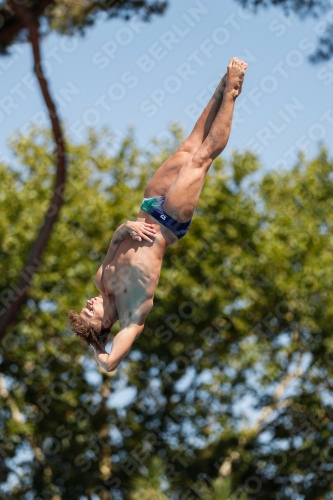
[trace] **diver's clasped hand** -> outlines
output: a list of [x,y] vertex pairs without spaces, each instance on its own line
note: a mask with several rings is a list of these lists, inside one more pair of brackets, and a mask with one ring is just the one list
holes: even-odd
[[154,224],[149,224],[144,222],[136,221],[126,221],[125,225],[129,233],[134,240],[140,241],[145,240],[153,243],[152,237],[153,239],[156,235],[156,231],[154,228]]

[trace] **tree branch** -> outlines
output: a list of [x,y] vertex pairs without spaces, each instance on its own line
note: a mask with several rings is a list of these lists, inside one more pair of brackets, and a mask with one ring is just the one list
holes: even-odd
[[56,175],[53,196],[49,207],[45,216],[44,222],[35,241],[32,246],[31,250],[16,286],[10,286],[15,291],[8,300],[7,307],[0,311],[0,339],[4,336],[7,328],[14,321],[15,317],[26,300],[28,291],[34,274],[40,265],[40,259],[52,233],[53,227],[58,217],[59,211],[63,203],[63,195],[66,179],[66,167],[65,144],[62,130],[55,105],[52,98],[48,87],[48,83],[43,73],[40,50],[39,39],[39,25],[37,17],[33,10],[24,8],[20,5],[16,4],[15,0],[9,0],[9,4],[17,16],[21,21],[29,30],[29,40],[32,46],[34,62],[34,69],[50,117],[56,150]]
[[301,362],[304,357],[300,356],[295,371],[291,373],[286,374],[276,388],[272,398],[271,404],[263,407],[258,419],[249,431],[247,438],[242,440],[242,442],[238,445],[236,450],[231,451],[230,455],[224,460],[219,469],[219,474],[224,477],[229,476],[232,471],[232,465],[234,461],[239,458],[241,451],[249,441],[252,441],[257,438],[260,433],[263,429],[270,415],[275,411],[281,408],[289,406],[292,404],[292,399],[287,399],[281,400],[289,382],[294,379],[299,377],[302,375]]
[[0,395],[2,399],[6,401],[11,412],[12,419],[16,422],[22,423],[24,420],[23,414],[20,411],[14,399],[12,398],[7,389],[4,375],[0,373]]

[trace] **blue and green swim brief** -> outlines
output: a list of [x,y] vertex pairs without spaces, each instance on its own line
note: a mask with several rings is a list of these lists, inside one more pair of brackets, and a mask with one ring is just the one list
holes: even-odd
[[164,212],[163,206],[166,196],[157,196],[152,198],[144,198],[140,208],[148,213],[160,223],[169,229],[180,239],[185,235],[188,230],[191,223],[192,219],[184,223],[180,223]]

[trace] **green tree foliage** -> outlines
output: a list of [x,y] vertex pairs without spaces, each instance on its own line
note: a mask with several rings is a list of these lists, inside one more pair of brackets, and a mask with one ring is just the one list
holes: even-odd
[[[181,133],[174,127],[173,140],[165,145],[155,141],[147,152],[138,148],[131,132],[116,152],[111,151],[112,137],[107,131],[99,137],[91,132],[83,145],[68,144],[69,180],[64,206],[20,315],[1,344],[0,413],[3,496],[14,500],[111,499],[137,500],[144,489],[148,499],[263,500],[331,499],[332,407],[332,281],[333,271],[332,234],[333,220],[333,162],[322,149],[313,161],[300,160],[291,171],[272,172],[253,182],[249,176],[261,166],[251,153],[235,154],[228,164],[219,158],[208,177],[189,234],[167,251],[154,305],[144,330],[115,375],[99,371],[90,349],[82,346],[66,327],[66,310],[79,307],[96,292],[92,278],[105,254],[115,226],[137,215],[147,178],[176,147]],[[41,222],[52,185],[52,141],[49,132],[33,130],[28,137],[17,137],[10,142],[20,169],[1,164],[0,271],[1,307],[5,307],[9,291],[14,286],[30,245]]]
[[166,500],[169,498],[160,491],[163,476],[165,476],[166,468],[163,461],[160,457],[153,456],[146,465],[142,466],[132,479],[131,483],[133,487],[133,491],[130,495],[130,500]]

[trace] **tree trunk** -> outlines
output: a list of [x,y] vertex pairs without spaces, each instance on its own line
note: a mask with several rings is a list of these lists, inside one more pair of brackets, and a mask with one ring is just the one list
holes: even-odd
[[15,0],[10,0],[9,5],[13,10],[22,23],[29,31],[29,40],[33,49],[34,69],[50,117],[55,145],[56,163],[56,175],[53,196],[49,207],[46,213],[44,221],[33,244],[26,262],[16,285],[12,284],[8,290],[8,303],[0,312],[0,339],[4,336],[9,325],[13,322],[21,307],[26,301],[29,288],[34,274],[40,265],[40,260],[43,252],[50,238],[55,223],[58,217],[59,211],[63,203],[63,196],[66,179],[66,159],[65,144],[62,130],[55,105],[50,93],[47,81],[43,73],[40,50],[39,37],[39,22],[33,10],[25,8],[15,2]]

